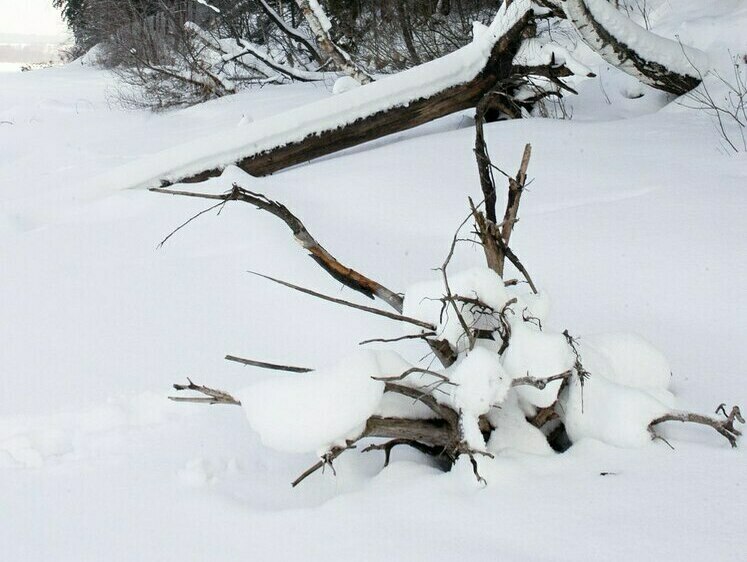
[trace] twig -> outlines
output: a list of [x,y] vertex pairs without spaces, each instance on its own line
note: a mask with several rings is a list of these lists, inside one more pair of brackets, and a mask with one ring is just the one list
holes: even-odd
[[446,384],[456,386],[456,384],[450,381],[449,378],[442,374],[434,371],[417,367],[413,367],[408,369],[398,376],[371,377],[375,380],[384,381],[398,381],[403,380],[408,376],[415,373],[428,374],[438,379]]
[[371,307],[361,305],[333,297],[284,281],[252,271],[248,271],[248,273],[261,277],[284,286],[295,290],[324,300],[380,316],[412,324],[430,331],[435,331],[436,327],[430,324],[417,319]]
[[176,391],[190,390],[201,393],[207,397],[169,397],[170,400],[180,402],[190,402],[211,404],[223,404],[236,405],[240,406],[241,402],[226,392],[208,387],[194,384],[192,380],[188,378],[188,385],[174,384],[173,387]]
[[310,467],[300,475],[291,483],[292,487],[295,487],[312,474],[320,469],[323,469],[329,465],[335,475],[337,475],[333,465],[334,460],[347,450],[355,448],[355,440],[348,440],[346,447],[335,447],[321,456],[321,460]]
[[407,335],[395,338],[378,338],[370,339],[359,342],[359,345],[364,345],[377,342],[384,343],[389,343],[413,339],[425,339],[436,336],[436,332],[426,332],[428,333]]
[[512,387],[524,385],[532,386],[542,391],[548,384],[557,380],[566,380],[573,375],[573,370],[569,370],[562,373],[544,378],[537,378],[529,376],[514,379],[512,382]]
[[161,248],[168,240],[183,228],[190,224],[193,221],[203,215],[219,207],[223,207],[226,203],[226,201],[223,201],[199,212],[191,217],[169,233],[158,245],[157,248]]
[[281,219],[289,227],[297,241],[308,251],[313,259],[334,278],[348,287],[361,293],[370,298],[377,296],[386,302],[398,312],[402,312],[403,298],[379,283],[342,264],[323,247],[311,234],[300,219],[281,203],[272,200],[262,194],[252,192],[234,184],[231,191],[221,194],[211,194],[160,188],[151,188],[152,192],[189,197],[226,201],[240,201],[248,203]]
[[314,369],[302,367],[289,366],[258,361],[250,359],[242,358],[230,355],[226,355],[225,360],[239,363],[244,365],[257,367],[270,370],[275,370],[299,373],[313,372]]
[[394,447],[400,445],[406,445],[426,454],[433,456],[440,456],[443,452],[443,447],[431,446],[412,439],[400,438],[396,438],[380,444],[372,444],[361,451],[364,453],[379,450],[383,450],[385,454],[384,468],[389,465],[391,452]]

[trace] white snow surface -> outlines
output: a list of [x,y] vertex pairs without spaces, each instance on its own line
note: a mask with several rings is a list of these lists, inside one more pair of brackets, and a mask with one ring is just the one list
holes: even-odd
[[[581,439],[564,454],[551,454],[521,415],[527,407],[514,388],[489,416],[501,425],[485,448],[497,457],[479,461],[487,486],[476,484],[468,460],[446,475],[416,451],[397,446],[385,470],[380,453],[346,452],[329,468],[292,490],[289,483],[317,459],[313,453],[284,453],[265,447],[238,407],[170,403],[170,385],[186,379],[237,393],[253,383],[292,377],[222,361],[226,352],[278,363],[324,367],[353,352],[363,339],[400,336],[397,323],[314,300],[245,274],[248,268],[370,305],[371,301],[340,286],[303,254],[279,220],[238,203],[198,218],[157,250],[158,241],[210,203],[119,188],[181,165],[220,138],[233,138],[248,114],[257,121],[331,97],[326,88],[313,85],[268,86],[187,109],[158,114],[120,109],[112,97],[112,75],[83,64],[0,76],[0,521],[0,554],[8,561],[109,561],[384,560],[657,560],[742,562],[745,546],[743,526],[729,507],[747,503],[745,442],[736,450],[710,429],[671,422],[657,429],[676,449],[646,435],[645,418],[670,405],[661,393],[675,392],[678,408],[710,414],[720,402],[747,405],[744,377],[747,296],[738,286],[747,273],[747,161],[744,154],[727,157],[707,116],[668,103],[668,98],[599,61],[581,47],[570,52],[600,78],[578,82],[572,120],[530,119],[486,125],[491,158],[502,170],[516,171],[526,141],[534,145],[527,189],[511,244],[553,305],[552,315],[542,314],[544,331],[578,335],[582,359],[592,373],[582,395],[572,386],[570,425]],[[470,114],[466,112],[267,178],[253,179],[232,168],[203,189],[225,191],[233,181],[286,203],[335,256],[394,290],[404,290],[443,262],[455,229],[467,214],[466,196],[480,197]],[[747,10],[743,0],[651,1],[653,30],[706,51],[712,60],[743,52]],[[589,333],[636,333],[662,351],[672,372],[668,390],[636,387],[618,376]],[[435,367],[421,342],[408,340],[372,348],[395,350],[406,364]],[[482,250],[461,243],[449,269],[455,273],[483,263]],[[423,405],[383,398],[376,411],[429,413]],[[625,427],[594,405],[612,393],[614,413],[638,421]],[[618,446],[591,427],[594,415]]]

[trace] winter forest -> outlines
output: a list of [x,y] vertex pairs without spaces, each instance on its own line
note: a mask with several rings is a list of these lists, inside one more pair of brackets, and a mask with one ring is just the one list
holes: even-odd
[[741,561],[747,559],[747,541],[741,514],[747,502],[747,458],[743,436],[747,403],[747,292],[737,287],[747,268],[747,0],[27,0],[0,0],[0,383],[0,559],[11,561],[453,561]]

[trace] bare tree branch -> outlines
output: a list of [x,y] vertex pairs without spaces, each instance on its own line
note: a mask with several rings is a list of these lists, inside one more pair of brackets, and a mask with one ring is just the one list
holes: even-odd
[[299,373],[313,372],[314,369],[302,367],[289,366],[264,362],[238,357],[231,355],[226,355],[225,360],[239,363],[248,366],[253,366],[265,369]]

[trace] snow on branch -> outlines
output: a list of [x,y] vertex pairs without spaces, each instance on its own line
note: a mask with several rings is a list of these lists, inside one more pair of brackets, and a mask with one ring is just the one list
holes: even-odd
[[607,62],[653,87],[677,95],[682,95],[696,87],[700,81],[693,64],[701,68],[708,68],[708,62],[705,54],[693,48],[684,47],[677,42],[657,35],[643,28],[621,13],[608,0],[559,0],[567,16],[583,40]]

